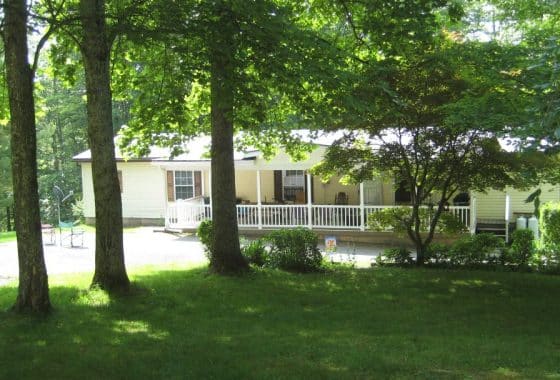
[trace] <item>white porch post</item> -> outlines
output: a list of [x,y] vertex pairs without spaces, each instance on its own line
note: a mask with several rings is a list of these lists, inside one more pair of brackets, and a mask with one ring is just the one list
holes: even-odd
[[360,200],[360,229],[361,231],[365,231],[365,220],[364,191],[364,186],[363,182],[360,182],[359,190]]
[[213,218],[212,198],[212,174],[211,167],[208,172],[209,192],[209,198],[210,220],[214,219]]
[[506,243],[509,242],[509,224],[510,204],[510,196],[507,192],[506,194],[505,201],[505,239]]
[[309,172],[308,172],[306,177],[307,181],[307,201],[308,221],[308,228],[312,230],[312,195],[311,180],[311,176]]
[[260,170],[256,170],[257,191],[257,206],[258,226],[258,230],[262,229],[262,212],[261,191],[261,187]]

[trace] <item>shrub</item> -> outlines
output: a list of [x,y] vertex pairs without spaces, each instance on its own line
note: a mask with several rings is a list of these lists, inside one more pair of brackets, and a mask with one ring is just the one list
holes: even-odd
[[541,247],[547,251],[556,252],[560,252],[560,203],[547,202],[541,207],[540,214],[540,219]]
[[425,253],[425,257],[428,262],[435,264],[440,264],[449,262],[451,247],[445,244],[439,243],[431,243],[427,248]]
[[73,221],[78,221],[82,222],[85,220],[84,215],[84,203],[83,199],[76,199],[76,200],[72,205],[72,211]]
[[454,265],[464,265],[471,266],[476,265],[497,263],[502,257],[505,245],[503,240],[498,236],[488,233],[483,233],[481,234],[465,236],[454,243],[449,254],[450,263]]
[[404,265],[409,265],[413,263],[413,259],[411,255],[411,251],[405,247],[401,247],[397,248],[388,248],[383,251],[383,255],[377,257],[376,262],[381,265],[391,263],[389,264]]
[[205,253],[208,259],[212,262],[213,248],[213,225],[211,220],[203,220],[200,224],[197,230],[197,235],[204,247]]
[[266,264],[267,260],[267,249],[265,244],[263,240],[257,239],[250,242],[243,246],[241,250],[242,254],[249,263],[257,266],[262,267]]
[[318,236],[313,232],[304,228],[295,228],[275,231],[267,235],[267,240],[271,243],[271,248],[268,256],[267,265],[274,268],[297,272],[310,272],[319,271],[322,266],[322,256],[317,246],[318,242]]
[[534,236],[532,231],[528,229],[520,229],[513,232],[512,237],[513,241],[511,246],[504,258],[505,263],[521,266],[527,266],[531,257],[532,257],[535,252],[534,241]]
[[[375,231],[391,230],[397,233],[402,233],[406,232],[408,226],[413,224],[412,215],[412,208],[408,207],[393,207],[380,210],[369,214],[368,219],[368,227]],[[438,220],[436,227],[436,231],[444,233],[457,233],[465,231],[466,227],[456,216],[449,212],[442,212]],[[419,211],[421,223],[420,229],[424,232],[429,230],[429,224],[432,218],[433,211],[427,208],[421,208]]]

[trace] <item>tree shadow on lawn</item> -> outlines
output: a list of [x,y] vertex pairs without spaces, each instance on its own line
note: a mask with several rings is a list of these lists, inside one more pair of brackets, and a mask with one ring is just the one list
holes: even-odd
[[[132,276],[135,283],[132,294],[125,297],[109,297],[105,292],[68,286],[51,287],[51,298],[56,308],[51,316],[41,320],[5,314],[0,319],[0,345],[5,365],[0,367],[0,378],[264,378],[304,377],[315,378],[463,378],[470,375],[498,378],[554,375],[560,353],[560,329],[557,323],[560,312],[555,299],[560,279],[525,275],[506,276],[500,273],[403,270],[343,270],[323,274],[301,275],[270,271],[258,271],[246,277],[221,277],[210,275],[203,268],[184,271],[162,271]],[[5,310],[15,298],[16,288],[0,288],[0,304]]]

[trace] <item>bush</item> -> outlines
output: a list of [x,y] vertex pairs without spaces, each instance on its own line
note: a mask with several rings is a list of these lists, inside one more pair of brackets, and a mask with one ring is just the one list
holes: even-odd
[[431,243],[427,248],[425,254],[426,261],[435,264],[439,264],[446,263],[450,261],[450,255],[451,247],[447,245],[440,243]]
[[249,263],[261,267],[265,266],[267,259],[268,254],[266,246],[263,240],[259,239],[252,241],[243,246],[241,250],[242,254]]
[[211,220],[206,220],[201,222],[197,230],[197,235],[204,247],[205,253],[208,259],[212,262],[213,250],[213,225]]
[[84,215],[84,203],[83,199],[76,199],[76,200],[72,205],[72,214],[73,218],[72,221],[78,221],[82,222],[85,220]]
[[268,256],[267,265],[274,268],[297,272],[312,272],[322,270],[322,256],[317,246],[318,242],[318,236],[313,232],[304,228],[295,228],[275,231],[267,235],[266,239],[270,242],[271,248]]
[[411,251],[403,246],[398,248],[389,248],[384,250],[382,255],[377,257],[376,262],[381,265],[385,264],[408,265],[413,264],[414,261],[411,255]]
[[504,258],[504,263],[526,267],[528,265],[529,261],[535,252],[534,241],[534,236],[532,231],[528,229],[520,229],[513,232],[512,237],[513,241],[511,246]]
[[540,214],[540,219],[541,247],[546,250],[552,253],[556,252],[556,253],[560,252],[560,203],[547,202],[541,207]]
[[449,260],[452,265],[464,265],[469,266],[485,264],[497,264],[502,257],[505,245],[503,239],[498,236],[488,233],[483,233],[481,234],[465,236],[454,243],[449,254]]
[[[380,210],[369,214],[367,222],[369,228],[375,231],[380,231],[391,230],[396,233],[405,233],[408,225],[413,225],[412,214],[412,208],[408,207],[393,207]],[[442,212],[439,217],[436,227],[437,232],[452,234],[466,231],[466,226],[456,216],[449,212]],[[431,219],[432,219],[433,211],[427,208],[421,208],[419,211],[421,223],[420,230],[425,232],[429,231]]]

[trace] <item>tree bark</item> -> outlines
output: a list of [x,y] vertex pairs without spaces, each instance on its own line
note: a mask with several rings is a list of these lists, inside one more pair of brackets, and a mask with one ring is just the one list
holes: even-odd
[[234,56],[235,52],[232,23],[225,5],[219,4],[217,11],[217,17],[220,27],[212,39],[210,52],[211,76],[211,133],[212,137],[211,156],[212,187],[213,231],[213,252],[210,266],[213,271],[220,274],[230,274],[243,272],[248,270],[248,265],[240,251],[237,220],[233,136],[234,94],[235,83],[234,72]]
[[15,224],[17,235],[19,274],[19,283],[17,299],[13,309],[17,312],[47,313],[51,307],[49,296],[48,280],[43,251],[37,176],[36,141],[36,132],[33,87],[33,73],[28,61],[27,32],[27,12],[25,0],[7,0],[4,4],[5,19],[4,40],[6,69],[11,119],[12,172],[15,208],[19,211],[15,214]]
[[80,0],[80,15],[82,24],[83,38],[80,46],[85,70],[88,124],[88,135],[92,158],[92,170],[95,204],[96,232],[95,269],[92,286],[98,286],[109,291],[127,291],[130,285],[125,266],[122,229],[122,206],[114,150],[110,80],[110,49],[111,43],[108,39],[105,21],[105,5],[103,0]]
[[6,217],[7,225],[6,223],[7,230],[8,232],[12,231],[11,218],[11,213],[10,206],[7,206],[6,209]]

